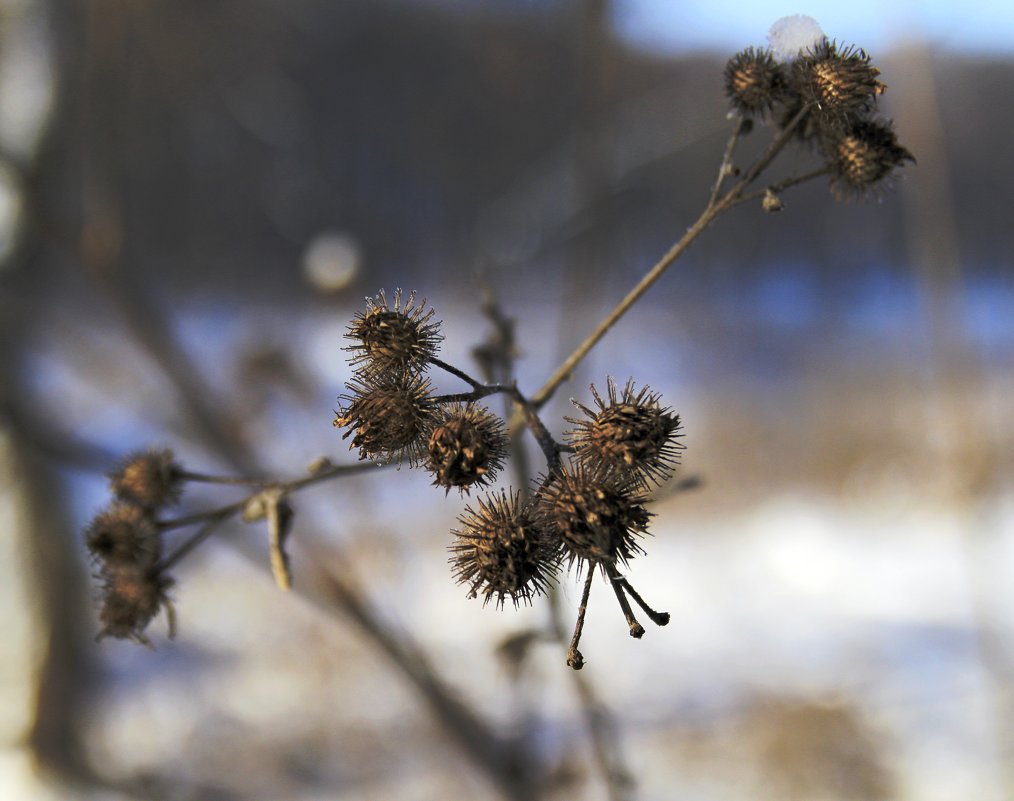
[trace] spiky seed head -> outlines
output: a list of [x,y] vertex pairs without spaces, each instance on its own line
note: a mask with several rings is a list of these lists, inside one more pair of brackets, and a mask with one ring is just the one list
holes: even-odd
[[597,471],[589,471],[579,464],[562,470],[543,482],[537,494],[536,521],[550,537],[560,540],[564,554],[571,564],[577,563],[580,570],[586,565],[604,569],[618,563],[624,565],[635,555],[643,552],[636,539],[647,532],[647,525],[651,515],[644,507],[646,500],[635,485]]
[[352,392],[339,397],[340,410],[332,423],[337,427],[348,427],[342,439],[353,437],[350,448],[359,448],[361,459],[371,458],[386,463],[408,461],[413,467],[421,460],[426,448],[426,438],[431,427],[434,411],[430,401],[430,383],[425,378],[407,373],[382,373],[361,376],[345,385]]
[[535,522],[530,505],[521,503],[519,493],[502,491],[478,500],[477,508],[466,507],[465,512],[459,519],[461,528],[452,532],[457,540],[450,547],[454,574],[458,583],[468,585],[470,598],[482,596],[484,605],[492,599],[500,609],[508,597],[516,607],[521,602],[530,604],[532,597],[544,593],[555,579],[559,562],[559,548],[549,540]]
[[876,120],[857,120],[850,125],[848,129],[835,136],[828,137],[821,147],[831,170],[832,187],[837,198],[842,199],[852,196],[863,196],[883,182],[899,167],[907,161],[916,161],[911,153],[900,145],[892,128],[888,123]]
[[597,409],[592,409],[576,401],[572,401],[586,418],[565,418],[577,427],[565,433],[565,438],[576,447],[575,459],[589,472],[600,470],[626,481],[647,487],[651,483],[660,484],[669,478],[684,446],[679,441],[681,426],[680,417],[661,405],[660,396],[645,386],[638,390],[630,379],[619,393],[613,378],[607,380],[607,398],[603,399],[592,384],[591,389]]
[[149,569],[156,564],[161,554],[161,539],[159,530],[150,510],[132,503],[114,502],[111,506],[99,513],[85,529],[85,544],[91,554],[108,566],[132,566],[142,569]]
[[769,51],[750,47],[736,54],[728,61],[724,72],[725,90],[733,108],[744,116],[765,116],[781,98],[785,90],[786,82],[783,66],[775,60]]
[[835,42],[824,39],[792,63],[793,79],[798,91],[805,101],[812,102],[825,114],[837,114],[868,109],[875,98],[886,90],[886,86],[878,79],[880,71],[870,63],[870,57],[864,50],[853,47],[840,47]]
[[168,576],[131,565],[109,565],[102,572],[102,595],[99,616],[102,627],[98,635],[100,639],[107,636],[119,639],[128,639],[147,644],[148,640],[144,632],[164,604],[170,615],[170,638],[174,633],[172,609],[167,593],[173,582]]
[[438,410],[427,444],[427,468],[434,476],[434,485],[441,486],[448,492],[455,487],[466,493],[472,485],[482,487],[492,480],[503,465],[506,454],[507,437],[501,420],[485,408],[471,404],[455,404]]
[[440,322],[432,322],[433,310],[426,308],[425,299],[417,303],[415,292],[410,293],[403,303],[402,293],[399,288],[395,293],[393,307],[388,301],[383,290],[374,298],[368,298],[366,311],[357,313],[345,336],[356,343],[344,349],[353,354],[349,362],[363,372],[382,373],[390,371],[418,373],[424,371],[431,358],[435,357],[442,336],[439,330]]
[[110,483],[112,491],[118,498],[152,510],[175,503],[179,500],[182,483],[182,471],[174,461],[174,455],[170,449],[144,451],[131,454],[124,461],[117,471],[110,475]]

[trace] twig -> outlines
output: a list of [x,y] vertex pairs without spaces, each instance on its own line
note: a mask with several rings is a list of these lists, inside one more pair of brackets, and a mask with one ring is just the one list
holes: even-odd
[[574,631],[567,653],[567,665],[576,670],[581,670],[584,665],[583,657],[577,647],[581,638],[589,599],[591,586],[594,576],[594,570],[589,568],[585,582]]
[[624,584],[623,580],[616,571],[614,566],[610,566],[608,572],[610,583],[615,594],[628,625],[630,636],[639,640],[644,635],[645,631],[643,627],[636,619],[633,613],[628,600],[624,592]]
[[454,403],[468,403],[476,401],[494,394],[509,391],[509,387],[501,385],[484,385],[477,388],[471,392],[463,393],[457,393],[441,395],[429,398],[429,403],[440,405]]
[[555,391],[569,376],[575,367],[615,324],[689,247],[706,228],[719,216],[734,206],[747,187],[757,178],[791,139],[796,128],[810,111],[810,106],[804,106],[735,185],[724,195],[709,202],[697,220],[688,228],[686,232],[656,263],[557,369],[546,383],[532,397],[532,403],[538,410],[547,402]]
[[669,613],[665,612],[657,612],[649,606],[624,577],[619,577],[618,583],[626,592],[650,618],[652,622],[659,626],[667,626],[671,618]]
[[744,203],[759,199],[763,197],[769,192],[777,194],[787,189],[830,173],[831,169],[828,165],[798,176],[792,176],[770,185],[762,190],[742,195],[737,200],[735,205],[740,205]]
[[734,151],[742,134],[746,118],[737,115],[734,128],[726,145],[719,171],[708,202],[709,206],[714,205],[718,198],[725,181],[732,171]]
[[533,395],[531,400],[536,409],[540,408],[547,402],[558,387],[566,380],[577,365],[628,310],[662,275],[689,247],[714,219],[731,205],[726,196],[715,204],[709,205],[679,241],[674,244],[598,325],[593,331],[557,369],[546,383]]
[[547,475],[551,476],[559,472],[561,465],[560,455],[562,448],[543,423],[534,406],[516,387],[512,386],[508,394],[512,397],[523,413],[527,424],[534,437],[542,450],[547,462]]
[[[266,485],[260,490],[239,501],[209,510],[182,517],[158,522],[159,528],[164,531],[187,527],[199,523],[208,524],[186,541],[160,564],[157,569],[162,572],[167,571],[214,533],[216,526],[243,511],[253,499],[269,489],[278,494],[282,495],[347,474],[375,469],[379,466],[370,463],[350,465],[333,465],[317,472],[310,476],[285,482],[274,482]],[[246,484],[248,480],[237,479],[226,483]]]
[[483,384],[458,368],[437,358],[431,358],[429,362],[473,386],[473,392],[435,396],[429,400],[434,404],[443,404],[455,402],[471,402],[493,394],[503,393],[509,396],[520,409],[530,430],[546,457],[548,474],[552,475],[560,470],[560,454],[562,447],[554,438],[538,416],[535,405],[522,394],[515,384]]
[[162,521],[158,523],[160,530],[165,531],[182,528],[201,523],[221,522],[241,512],[247,503],[248,499],[244,500],[213,509],[200,512],[194,514]]
[[186,556],[198,547],[214,533],[218,526],[238,511],[238,509],[227,513],[223,510],[221,516],[211,519],[193,535],[189,538],[172,553],[158,564],[154,570],[158,573],[166,573],[182,560]]
[[285,547],[285,542],[290,532],[293,512],[283,492],[277,490],[267,497],[267,516],[269,532],[269,549],[271,570],[277,586],[281,589],[287,591],[292,589],[292,578],[289,557]]
[[176,473],[178,478],[188,481],[206,483],[210,483],[224,485],[247,486],[253,486],[262,487],[271,484],[271,480],[240,477],[218,476],[194,472],[187,470],[181,470]]
[[474,391],[482,390],[487,388],[485,384],[477,380],[458,368],[436,357],[430,357],[429,362],[435,366],[457,377],[472,386]]

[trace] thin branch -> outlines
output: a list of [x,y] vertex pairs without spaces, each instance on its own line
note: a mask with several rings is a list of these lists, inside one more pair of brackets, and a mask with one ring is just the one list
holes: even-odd
[[[164,531],[182,528],[204,522],[208,524],[185,542],[158,566],[159,571],[164,572],[176,564],[211,535],[217,525],[242,512],[252,500],[268,489],[280,494],[286,494],[344,475],[383,467],[370,463],[349,465],[332,465],[309,476],[285,482],[274,482],[263,485],[260,490],[239,501],[213,509],[182,517],[158,522],[159,528]],[[235,480],[239,483],[244,480]]]
[[248,502],[249,498],[241,501],[212,509],[177,518],[161,521],[158,524],[160,530],[167,531],[182,528],[201,523],[220,522],[241,512]]
[[542,450],[547,462],[548,475],[553,475],[561,469],[561,462],[560,458],[561,446],[555,439],[543,423],[534,406],[514,385],[509,393],[524,414],[525,420],[533,436]]
[[171,554],[159,563],[155,569],[155,573],[166,573],[176,565],[186,556],[198,547],[213,534],[222,523],[239,510],[229,511],[221,510],[222,514],[212,518],[194,534],[190,537]]
[[618,577],[618,581],[614,579],[649,617],[657,626],[666,626],[670,621],[670,614],[666,612],[658,612],[653,609],[647,604],[636,590],[632,587],[627,579],[623,577]]
[[622,578],[617,572],[614,566],[610,566],[608,570],[609,577],[612,588],[627,622],[629,629],[630,636],[639,640],[644,635],[645,631],[643,627],[636,619],[633,613],[628,600],[624,592],[624,583]]
[[436,357],[430,357],[429,362],[435,366],[457,377],[470,385],[477,391],[487,387],[483,382],[477,380],[458,368]]
[[177,477],[187,481],[225,485],[262,487],[271,484],[272,480],[240,477],[220,476],[206,474],[185,470],[181,470],[176,473]]
[[743,132],[745,121],[745,117],[737,116],[734,128],[726,145],[718,175],[708,202],[708,206],[714,205],[718,199],[726,178],[732,173],[734,152]]
[[581,670],[584,665],[584,659],[578,648],[583,629],[590,593],[591,585],[594,578],[594,571],[590,567],[585,582],[574,631],[567,653],[567,665],[576,670]]
[[792,138],[797,127],[812,108],[808,105],[803,107],[736,184],[724,195],[707,204],[702,213],[686,232],[640,280],[594,330],[556,370],[549,379],[531,399],[536,409],[541,408],[551,397],[555,391],[570,375],[577,365],[615,324],[689,247],[716,218],[733,207],[746,188],[756,179]]
[[339,465],[332,464],[314,472],[308,476],[286,482],[273,482],[271,485],[287,492],[292,492],[345,475],[383,469],[392,465],[375,463],[370,461],[363,461],[355,464]]
[[725,197],[737,197],[765,170],[786,145],[796,134],[796,129],[810,112],[813,107],[813,103],[805,104],[773,140],[763,154],[746,171],[741,180],[736,183]]
[[727,196],[714,204],[708,206],[693,225],[687,231],[642,278],[561,365],[557,369],[546,383],[532,397],[532,403],[537,409],[542,407],[551,397],[557,388],[566,380],[577,365],[629,309],[637,301],[650,289],[664,273],[689,247],[714,219],[727,209],[731,204]]
[[467,403],[473,402],[494,394],[507,392],[508,394],[511,388],[503,385],[484,385],[478,387],[471,392],[447,394],[429,398],[428,402],[434,404]]
[[735,205],[738,205],[762,198],[769,192],[776,194],[780,193],[792,187],[828,174],[832,169],[826,165],[819,168],[798,176],[792,176],[770,185],[765,188],[748,194],[742,195],[736,200]]

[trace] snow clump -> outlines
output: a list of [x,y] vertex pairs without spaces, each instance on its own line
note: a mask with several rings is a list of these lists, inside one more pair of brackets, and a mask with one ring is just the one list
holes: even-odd
[[814,46],[826,37],[816,20],[811,17],[797,14],[779,19],[771,27],[767,36],[770,49],[775,58],[782,61],[790,61],[799,55],[803,51]]

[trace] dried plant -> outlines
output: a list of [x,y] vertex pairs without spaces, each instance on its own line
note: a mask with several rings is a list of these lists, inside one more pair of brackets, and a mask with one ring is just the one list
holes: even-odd
[[[295,515],[289,498],[303,488],[378,463],[424,467],[444,494],[487,490],[507,462],[510,442],[527,428],[542,451],[546,466],[529,485],[489,492],[466,507],[449,539],[451,572],[471,597],[496,606],[529,604],[553,585],[564,566],[583,578],[583,592],[566,662],[577,670],[585,663],[579,647],[592,582],[598,573],[610,584],[633,638],[644,634],[629,601],[658,626],[667,625],[670,615],[652,610],[623,574],[631,560],[644,554],[650,519],[648,492],[672,477],[682,451],[682,419],[652,390],[629,379],[621,389],[607,376],[605,398],[591,386],[592,405],[573,401],[581,416],[565,418],[572,426],[558,442],[540,417],[545,404],[599,340],[717,218],[736,206],[756,202],[767,212],[783,209],[782,193],[792,187],[825,175],[836,198],[862,197],[879,191],[912,156],[898,141],[890,122],[876,117],[876,100],[886,89],[867,52],[823,39],[781,61],[769,50],[746,49],[729,60],[724,77],[734,125],[707,202],[697,220],[582,342],[538,391],[528,396],[508,376],[513,360],[513,323],[496,310],[489,315],[504,336],[476,350],[485,374],[507,374],[503,383],[485,383],[437,356],[444,335],[432,309],[413,294],[394,293],[392,303],[381,290],[349,324],[346,349],[355,374],[339,397],[334,421],[363,464],[339,466],[322,459],[306,476],[291,481],[218,478],[184,470],[167,449],[131,455],[111,478],[115,500],[86,527],[86,545],[96,561],[101,597],[101,635],[149,642],[145,629],[161,609],[167,609],[173,633],[170,568],[205,541],[222,521],[239,516],[249,522],[267,520],[274,576],[283,589],[292,585],[285,545]],[[197,481],[250,485],[252,492],[242,501],[174,520],[161,515],[179,500],[184,484]],[[791,142],[803,143],[822,160],[818,168],[765,183],[760,180]],[[754,120],[771,125],[771,142],[751,164],[736,166],[737,144],[754,129]],[[434,394],[430,371],[445,371],[469,387],[456,394]],[[513,403],[514,419],[505,422],[478,402],[494,394],[503,394]],[[183,527],[198,529],[166,556],[162,534]]]
[[[887,89],[867,52],[822,39],[800,49],[787,58],[768,50],[749,48],[730,58],[723,77],[733,126],[700,215],[535,392],[522,391],[513,378],[518,326],[490,300],[483,309],[495,329],[491,339],[473,349],[482,379],[440,358],[444,334],[435,310],[412,294],[378,292],[349,323],[342,348],[355,373],[338,396],[333,422],[359,461],[341,465],[323,457],[294,479],[214,476],[189,470],[166,448],[130,454],[111,476],[111,501],[84,529],[85,544],[92,557],[99,600],[99,635],[151,645],[150,624],[164,610],[171,638],[177,630],[172,595],[187,589],[173,578],[173,569],[232,519],[263,526],[270,553],[270,570],[281,590],[294,587],[287,542],[300,531],[295,496],[304,488],[384,464],[425,470],[446,500],[461,507],[457,522],[447,536],[447,552],[430,557],[449,561],[449,573],[468,599],[482,600],[490,615],[549,600],[549,629],[516,634],[500,649],[519,666],[529,648],[548,640],[566,651],[566,663],[577,671],[586,662],[579,648],[595,576],[610,585],[632,638],[645,635],[639,618],[664,627],[671,617],[649,605],[626,577],[632,561],[646,556],[651,546],[651,493],[672,480],[683,452],[681,415],[659,393],[632,378],[606,376],[576,401],[558,440],[543,420],[548,401],[610,329],[721,215],[740,205],[756,203],[765,213],[783,210],[787,190],[825,176],[835,199],[860,199],[877,195],[913,156],[899,143],[890,121],[877,117],[877,99]],[[543,779],[523,737],[506,738],[447,689],[407,634],[388,630],[354,583],[329,570],[308,571],[332,608],[343,611],[403,671],[464,749],[510,799],[534,798]],[[572,673],[594,751],[612,799],[625,798],[633,778],[623,765],[606,710],[583,673]],[[192,513],[172,514],[188,485],[198,482],[246,487],[242,499]],[[571,574],[583,587],[572,631],[561,620],[561,597],[553,590]],[[793,150],[817,166],[769,178],[776,161]],[[739,144],[764,126],[771,137],[755,159],[739,159]],[[439,370],[464,384],[461,392],[437,395],[434,374]],[[521,440],[531,434],[545,463],[529,468]],[[508,402],[503,420],[483,400],[498,394]],[[514,486],[497,487],[509,462],[515,473]],[[664,491],[694,486],[693,480],[670,482]]]

